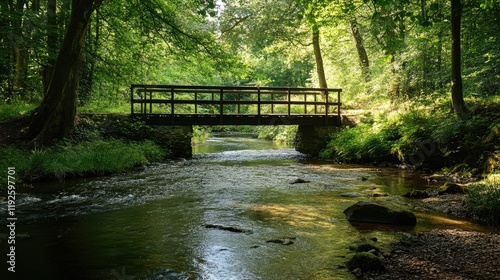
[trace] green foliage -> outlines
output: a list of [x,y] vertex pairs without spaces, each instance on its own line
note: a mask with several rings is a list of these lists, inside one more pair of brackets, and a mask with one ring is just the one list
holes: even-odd
[[331,158],[338,162],[364,163],[369,162],[394,161],[395,159],[394,155],[392,155],[392,146],[395,137],[392,129],[379,128],[379,129],[369,124],[361,124],[353,128],[346,128],[339,132],[333,134],[332,138],[327,147],[320,155],[323,158]]
[[121,97],[114,100],[105,100],[104,98],[100,100],[95,99],[78,108],[80,113],[85,114],[126,114],[130,113],[131,107],[130,109],[130,104],[128,101],[129,98],[125,99],[125,97]]
[[339,162],[351,162],[358,163],[387,161],[400,162],[415,168],[428,168],[436,170],[446,167],[445,172],[475,175],[481,172],[489,172],[496,169],[496,155],[500,145],[497,128],[499,116],[494,106],[488,109],[484,108],[480,109],[481,114],[476,114],[469,119],[461,119],[439,109],[415,108],[415,104],[409,102],[408,110],[397,113],[385,113],[375,117],[368,116],[357,126],[353,128],[347,128],[333,135],[331,140],[327,147],[320,155],[325,158],[331,158]]
[[202,143],[209,138],[210,134],[210,128],[203,126],[193,126],[193,132],[191,140],[192,145],[194,145]]
[[0,104],[0,122],[3,121],[20,117],[26,116],[28,115],[35,109],[36,105],[28,103],[21,102],[17,102],[13,104]]
[[145,124],[145,122],[139,119],[127,118],[113,118],[108,124],[106,129],[103,134],[103,136],[121,139],[125,139],[127,141],[144,141],[150,139],[155,139],[156,133],[154,129],[150,126]]
[[140,166],[152,162],[161,160],[164,156],[164,151],[157,145],[151,141],[147,141],[140,143],[132,142],[128,143],[117,140],[101,140],[79,144],[67,144],[48,149],[31,151],[10,147],[0,147],[1,163],[0,167],[4,170],[10,166],[15,167],[22,180],[29,181],[47,178],[59,178],[88,175],[95,175],[126,171],[135,166]]
[[280,143],[291,143],[295,140],[295,136],[297,132],[298,128],[297,126],[261,126],[257,128],[258,138],[268,139]]
[[468,188],[466,194],[466,206],[471,217],[482,221],[492,225],[500,225],[500,180],[499,174],[491,175],[490,179],[473,185]]

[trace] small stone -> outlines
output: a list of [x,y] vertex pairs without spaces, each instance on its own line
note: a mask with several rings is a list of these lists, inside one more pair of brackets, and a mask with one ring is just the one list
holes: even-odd
[[301,178],[297,178],[297,179],[290,183],[291,184],[305,183],[309,183],[310,181],[305,180]]

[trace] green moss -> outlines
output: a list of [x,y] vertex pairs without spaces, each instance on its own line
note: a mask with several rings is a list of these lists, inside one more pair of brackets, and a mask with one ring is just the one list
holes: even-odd
[[355,248],[356,253],[357,252],[370,252],[377,256],[379,255],[380,251],[381,250],[377,247],[371,244],[362,244]]

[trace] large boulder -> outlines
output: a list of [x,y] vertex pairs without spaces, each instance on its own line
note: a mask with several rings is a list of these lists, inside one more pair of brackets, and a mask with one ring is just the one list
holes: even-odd
[[390,209],[384,206],[379,205],[371,202],[358,202],[348,208],[343,212],[347,218],[351,222],[358,222],[379,223],[395,225],[403,225],[416,226],[416,218],[414,214],[410,212],[406,211],[401,211]]

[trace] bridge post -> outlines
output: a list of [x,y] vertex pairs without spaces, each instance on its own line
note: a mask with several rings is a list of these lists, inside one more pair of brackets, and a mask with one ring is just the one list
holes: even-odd
[[173,126],[155,125],[151,125],[154,129],[156,133],[155,137],[154,142],[157,143],[170,153],[170,158],[192,158],[192,152],[191,141],[193,130],[192,126]]
[[329,136],[333,133],[339,129],[339,127],[329,126],[299,125],[295,140],[295,149],[300,152],[310,155],[315,156],[319,155],[320,151],[326,147],[330,138]]

